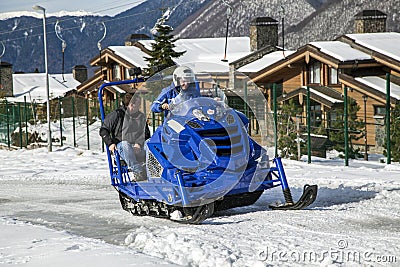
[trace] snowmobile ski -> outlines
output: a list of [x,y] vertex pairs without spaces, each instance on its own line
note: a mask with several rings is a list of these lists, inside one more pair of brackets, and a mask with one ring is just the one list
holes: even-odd
[[315,200],[317,195],[317,191],[318,189],[317,185],[305,185],[303,189],[303,193],[299,200],[295,203],[287,203],[283,205],[273,206],[275,205],[270,205],[269,207],[274,210],[298,210],[303,209],[307,207],[312,204]]

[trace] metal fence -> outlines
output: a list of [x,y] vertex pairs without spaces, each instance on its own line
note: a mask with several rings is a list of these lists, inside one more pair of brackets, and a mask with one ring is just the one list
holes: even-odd
[[[99,105],[98,99],[90,99],[74,96],[62,97],[64,98],[53,99],[50,103],[50,111],[52,146],[62,146],[66,145],[88,149],[104,149],[101,138],[98,133],[101,125]],[[46,103],[30,103],[26,101],[23,103],[11,103],[4,100],[0,102],[0,144],[9,148],[24,148],[32,145],[39,146],[47,146],[47,133],[48,127],[46,115]],[[148,119],[151,130],[159,126],[163,119],[160,114],[150,114]],[[118,107],[121,97],[120,94],[117,100],[106,104],[105,108],[106,114]]]
[[[281,95],[276,92],[269,97],[276,98],[269,100],[275,120],[275,126],[271,125],[277,129],[276,141],[276,152],[278,150],[279,140],[285,141],[286,136],[296,134],[296,147],[292,149],[296,155],[307,155],[311,163],[312,134],[326,136],[329,140],[332,135],[337,134],[344,136],[344,144],[350,144],[348,137],[361,138],[366,134],[365,130],[367,125],[365,119],[369,121],[376,118],[367,117],[361,118],[351,118],[348,111],[343,110],[342,113],[336,114],[323,113],[310,107],[309,96],[306,96],[306,112],[296,112],[282,105],[277,105],[276,99],[283,94],[285,88],[281,89],[277,86],[273,86],[275,90],[279,90]],[[98,132],[101,125],[98,98],[90,99],[74,96],[68,96],[51,101],[50,114],[52,134],[52,144],[56,146],[62,146],[66,145],[88,149],[105,150]],[[0,104],[0,143],[4,146],[16,148],[28,147],[31,143],[45,146],[47,142],[46,104],[25,102],[21,103],[10,103],[4,100]],[[389,106],[383,119],[372,123],[381,133],[381,146],[386,145],[390,155],[391,144],[389,137],[396,133],[389,133],[390,117],[399,116]],[[228,98],[228,105],[244,113],[250,120],[249,133],[256,139],[259,134],[257,121],[252,111],[242,99],[234,98]],[[148,123],[152,131],[162,123],[163,119],[162,114],[148,113]],[[106,114],[118,107],[120,94],[115,101],[106,104]],[[149,110],[150,103],[154,100],[154,96],[147,96],[144,100],[144,109]],[[299,139],[305,140],[299,145]],[[280,156],[290,156],[284,153]],[[388,155],[388,164],[391,159]],[[279,150],[282,151],[282,145]]]
[[[363,157],[368,160],[368,153],[384,154],[386,159],[380,158],[390,165],[393,155],[392,150],[398,151],[400,144],[395,141],[398,135],[398,127],[393,127],[394,122],[399,121],[399,100],[394,107],[391,92],[396,99],[396,95],[390,87],[390,80],[399,78],[386,75],[386,85],[381,86],[381,91],[386,91],[386,105],[384,99],[379,106],[369,104],[371,108],[367,111],[367,99],[365,95],[357,101],[347,95],[352,89],[345,86],[342,96],[342,105],[331,109],[325,110],[310,98],[310,87],[305,88],[303,104],[296,103],[292,106],[289,100],[285,100],[284,92],[290,92],[290,88],[284,88],[274,85],[270,85],[273,89],[271,101],[275,118],[278,135],[278,144],[282,156],[293,156],[295,148],[287,144],[296,139],[302,139],[302,147],[298,146],[296,156],[307,155],[307,161],[311,163],[311,156],[316,155],[326,148],[333,148],[342,149],[345,166],[349,164],[349,158]],[[318,138],[327,140],[325,147],[318,147]],[[276,100],[278,97],[285,105],[278,104]]]
[[[97,119],[99,112],[98,103],[95,99],[90,101],[84,98],[71,96],[52,100],[50,104],[50,115],[52,134],[52,144],[61,146],[65,144],[76,146],[84,146],[82,139],[85,139],[86,147],[90,150],[90,128]],[[30,103],[26,101],[23,103],[10,103],[5,100],[0,103],[0,143],[9,147],[15,147],[20,148],[29,146],[31,144],[36,144],[40,145],[47,142],[47,131],[46,104],[38,103]]]

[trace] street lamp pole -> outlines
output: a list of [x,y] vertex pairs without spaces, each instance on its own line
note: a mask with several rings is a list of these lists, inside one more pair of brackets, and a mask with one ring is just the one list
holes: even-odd
[[44,43],[44,47],[45,67],[46,87],[46,91],[47,111],[47,118],[48,128],[47,135],[48,151],[51,152],[52,150],[52,142],[51,131],[50,110],[50,105],[49,86],[48,69],[47,48],[47,44],[46,23],[46,10],[45,8],[38,5],[34,5],[33,8],[34,10],[38,10],[43,12],[43,27]]
[[368,153],[367,148],[368,150],[367,141],[367,126],[366,109],[366,104],[368,97],[369,96],[363,95],[364,105],[364,137],[364,143],[365,147],[364,149],[365,151],[364,156],[364,160],[368,161]]

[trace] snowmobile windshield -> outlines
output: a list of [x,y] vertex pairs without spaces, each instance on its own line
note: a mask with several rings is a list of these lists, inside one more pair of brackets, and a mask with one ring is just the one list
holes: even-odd
[[200,97],[187,100],[177,104],[170,104],[170,113],[169,117],[178,116],[185,117],[189,120],[197,119],[201,121],[209,121],[212,119],[216,121],[220,120],[231,108],[221,101],[218,101],[213,98],[207,97]]

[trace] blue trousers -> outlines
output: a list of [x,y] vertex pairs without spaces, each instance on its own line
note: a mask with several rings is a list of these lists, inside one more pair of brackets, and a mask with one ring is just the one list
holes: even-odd
[[130,168],[133,172],[137,172],[141,171],[141,165],[138,161],[135,152],[133,148],[133,145],[126,141],[122,141],[117,144],[117,146],[118,152],[123,160],[127,163],[128,168]]

